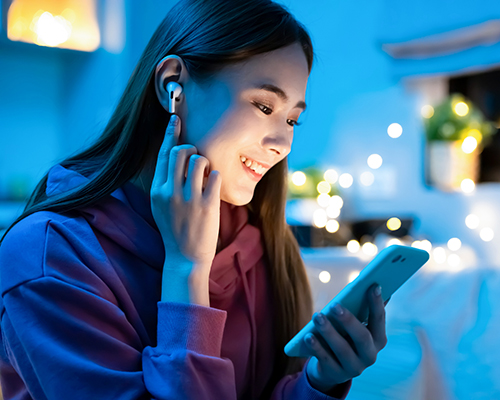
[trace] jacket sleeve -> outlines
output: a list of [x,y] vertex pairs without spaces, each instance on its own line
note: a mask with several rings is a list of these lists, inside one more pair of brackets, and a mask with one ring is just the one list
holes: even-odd
[[[194,305],[170,302],[158,302],[158,335],[156,347],[144,347],[136,331],[111,295],[101,287],[89,285],[85,278],[82,283],[75,279],[70,280],[59,276],[45,276],[44,271],[49,269],[46,263],[65,262],[64,269],[76,271],[73,277],[88,273],[82,266],[82,259],[67,241],[46,243],[43,236],[30,239],[29,231],[6,236],[0,251],[0,263],[4,309],[1,320],[2,341],[8,360],[24,382],[32,398],[36,400],[81,399],[110,400],[147,399],[170,400],[202,398],[207,399],[237,399],[232,361],[219,357],[227,311]],[[56,246],[58,255],[48,258],[45,251],[48,246]],[[41,271],[40,276],[35,277],[30,271]],[[7,284],[15,279],[19,282],[14,285]],[[16,279],[8,274],[17,275]]]
[[287,375],[280,380],[274,390],[270,400],[290,400],[294,399],[313,400],[345,400],[350,389],[351,388],[352,380],[346,382],[336,389],[335,394],[326,394],[312,387],[307,377],[306,369],[309,362],[308,359],[301,372],[291,375]]

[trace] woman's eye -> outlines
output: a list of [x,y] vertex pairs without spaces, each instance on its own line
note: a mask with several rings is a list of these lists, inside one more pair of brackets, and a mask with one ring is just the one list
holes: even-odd
[[[264,114],[268,115],[272,114],[272,110],[273,111],[271,108],[258,103],[254,103]],[[294,120],[290,120],[290,119],[286,121],[290,121],[292,122],[291,124],[287,122],[290,126],[298,126],[302,124]]]

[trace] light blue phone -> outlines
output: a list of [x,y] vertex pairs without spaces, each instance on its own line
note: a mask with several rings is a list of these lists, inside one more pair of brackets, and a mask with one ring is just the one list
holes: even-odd
[[[361,272],[358,277],[342,289],[321,311],[332,323],[339,333],[346,334],[332,315],[331,309],[337,302],[351,312],[362,322],[367,322],[369,312],[367,300],[365,295],[368,288],[375,284],[379,284],[382,289],[382,298],[384,302],[388,300],[396,290],[400,287],[420,268],[428,261],[430,255],[427,251],[407,246],[393,245],[382,250]],[[308,357],[310,354],[303,338],[310,332],[314,333],[316,337],[324,346],[328,346],[315,327],[313,320],[303,327],[285,346],[284,351],[289,357]]]

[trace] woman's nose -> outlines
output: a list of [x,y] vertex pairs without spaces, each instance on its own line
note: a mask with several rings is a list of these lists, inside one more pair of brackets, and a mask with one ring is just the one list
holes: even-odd
[[289,131],[284,133],[278,133],[267,135],[262,139],[262,145],[265,149],[273,152],[280,156],[284,156],[288,155],[291,150],[292,139],[292,135]]

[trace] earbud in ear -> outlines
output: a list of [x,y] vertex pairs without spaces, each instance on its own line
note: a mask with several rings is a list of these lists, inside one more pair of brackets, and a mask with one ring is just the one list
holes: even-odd
[[166,89],[168,93],[169,97],[169,112],[171,113],[175,113],[175,104],[183,90],[182,86],[179,83],[172,81],[167,84],[167,85]]

